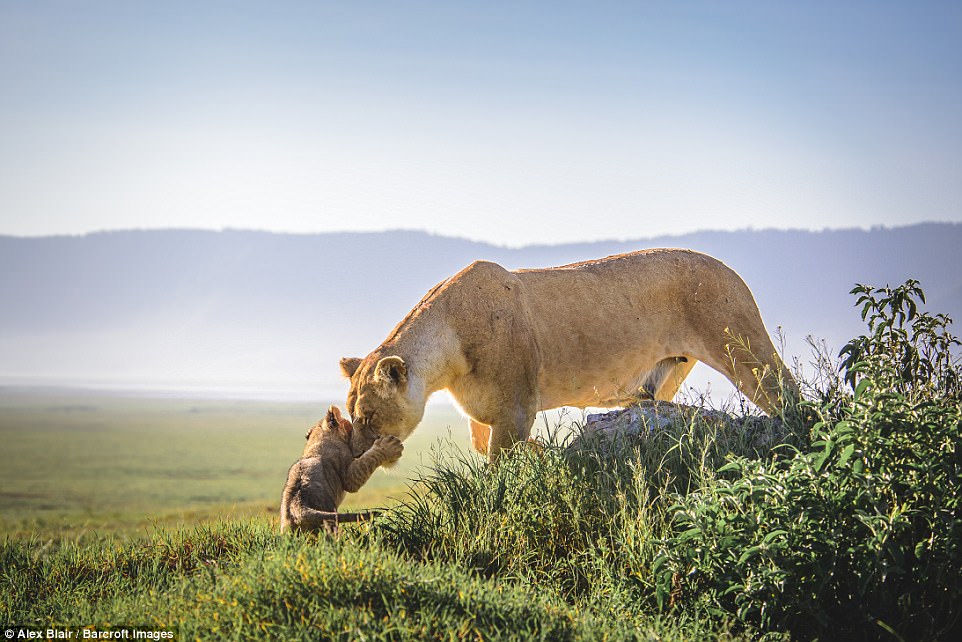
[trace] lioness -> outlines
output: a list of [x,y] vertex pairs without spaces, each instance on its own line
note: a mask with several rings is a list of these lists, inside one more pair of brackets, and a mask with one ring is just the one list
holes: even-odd
[[[351,382],[346,406],[355,423],[355,448],[366,446],[382,433],[405,439],[420,422],[428,396],[446,388],[470,419],[472,446],[495,462],[502,450],[528,437],[537,411],[563,406],[608,407],[629,405],[641,398],[670,401],[698,360],[726,375],[741,392],[770,415],[783,407],[779,378],[790,392],[796,384],[775,351],[749,288],[733,270],[710,256],[684,249],[651,249],[553,268],[509,271],[491,262],[477,261],[429,291],[380,346],[364,358],[343,358],[339,366]],[[742,349],[729,350],[733,337]]]
[[387,435],[379,437],[356,459],[351,447],[352,423],[341,416],[340,410],[335,406],[331,406],[325,418],[307,433],[307,442],[301,458],[291,466],[283,492],[280,510],[280,530],[317,530],[341,522],[356,521],[363,514],[353,513],[337,513],[337,508],[343,500],[346,491],[355,492],[365,483],[380,465],[396,461],[403,451],[403,445],[395,437]]

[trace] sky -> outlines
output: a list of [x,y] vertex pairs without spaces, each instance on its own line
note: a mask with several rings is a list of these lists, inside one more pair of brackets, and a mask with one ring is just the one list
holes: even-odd
[[870,227],[928,221],[962,221],[962,2],[918,2],[266,2],[80,2],[0,1],[0,235],[31,236],[149,228],[253,229],[295,233],[409,228],[505,245],[639,238],[709,229]]

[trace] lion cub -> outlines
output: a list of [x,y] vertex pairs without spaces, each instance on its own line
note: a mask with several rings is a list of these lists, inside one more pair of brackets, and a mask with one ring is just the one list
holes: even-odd
[[396,461],[402,455],[403,445],[395,436],[379,436],[367,451],[356,457],[351,447],[353,427],[349,420],[344,419],[336,406],[331,406],[325,418],[307,432],[307,442],[302,456],[290,469],[283,493],[280,514],[281,533],[290,530],[316,530],[330,527],[340,521],[357,521],[358,514],[337,514],[337,508],[343,500],[346,492],[356,492],[380,465]]

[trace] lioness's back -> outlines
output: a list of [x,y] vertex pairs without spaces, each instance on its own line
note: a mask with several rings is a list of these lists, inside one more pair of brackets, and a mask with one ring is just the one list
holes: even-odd
[[647,371],[665,357],[704,358],[703,354],[716,353],[726,340],[726,328],[755,328],[763,326],[751,292],[735,272],[713,257],[688,250],[658,249],[648,250],[539,270],[520,270],[515,273],[523,286],[524,298],[540,349],[541,387],[544,391],[574,387],[595,387],[603,397],[607,389],[625,388],[636,373]]
[[749,289],[735,272],[718,260],[704,254],[682,249],[652,249],[552,268],[518,271],[534,320],[544,325],[544,329],[557,328],[560,320],[567,321],[571,330],[585,330],[585,339],[596,350],[607,344],[620,332],[645,333],[647,342],[653,339],[651,332],[683,330],[684,326],[716,321],[746,307],[757,310]]

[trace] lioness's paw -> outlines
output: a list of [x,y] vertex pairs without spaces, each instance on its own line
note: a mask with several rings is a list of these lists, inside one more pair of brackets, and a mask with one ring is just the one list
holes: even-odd
[[391,435],[384,435],[377,438],[372,448],[375,449],[385,462],[393,462],[399,459],[403,451],[403,444],[395,437]]

